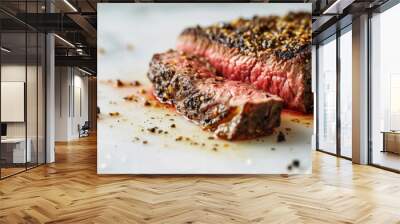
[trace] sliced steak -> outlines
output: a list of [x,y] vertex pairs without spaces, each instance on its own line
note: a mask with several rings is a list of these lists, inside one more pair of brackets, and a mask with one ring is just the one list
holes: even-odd
[[214,132],[217,137],[230,140],[241,139],[247,139],[269,134],[276,127],[280,126],[280,115],[283,105],[283,101],[278,97],[257,89],[249,84],[237,81],[226,80],[222,77],[216,76],[213,68],[202,58],[171,50],[164,53],[154,55],[150,63],[148,77],[153,84],[155,96],[162,102],[174,105],[177,111],[190,120],[195,122],[203,128]]
[[226,23],[221,23],[206,27],[197,26],[185,29],[178,39],[177,49],[206,58],[218,73],[229,79],[248,82],[269,93],[280,96],[284,101],[287,108],[307,113],[312,112],[313,106],[313,98],[311,90],[311,15],[307,13],[291,13],[282,17],[273,16],[267,17],[254,17],[250,19],[239,19]]

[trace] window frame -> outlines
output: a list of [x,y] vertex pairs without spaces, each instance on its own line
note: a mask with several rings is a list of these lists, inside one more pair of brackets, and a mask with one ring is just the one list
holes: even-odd
[[[347,23],[342,27],[337,27],[336,32],[319,41],[316,45],[316,90],[317,91],[316,96],[316,100],[315,104],[317,108],[315,111],[316,129],[316,150],[327,154],[346,159],[351,161],[353,158],[346,156],[342,155],[341,150],[341,130],[340,107],[341,100],[340,97],[340,80],[341,74],[340,59],[341,61],[340,54],[340,37],[348,32],[352,32],[352,22],[348,22],[348,18],[344,17]],[[320,100],[318,96],[320,86],[319,85],[319,80],[320,76],[319,71],[319,52],[318,50],[321,44],[329,42],[331,41],[336,41],[336,86],[336,149],[335,153],[330,152],[326,150],[320,148],[319,139],[319,120],[318,122],[319,112],[318,108],[319,106]]]

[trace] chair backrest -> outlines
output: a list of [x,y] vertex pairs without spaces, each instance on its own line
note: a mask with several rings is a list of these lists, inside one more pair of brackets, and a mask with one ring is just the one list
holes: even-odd
[[85,121],[84,125],[81,127],[84,128],[89,129],[90,128],[90,124],[89,121]]

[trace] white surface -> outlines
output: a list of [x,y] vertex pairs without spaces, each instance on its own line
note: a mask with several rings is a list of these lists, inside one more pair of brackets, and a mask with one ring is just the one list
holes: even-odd
[[[232,142],[220,140],[209,140],[210,133],[202,130],[197,126],[180,116],[166,117],[173,112],[162,108],[144,107],[142,97],[138,103],[124,101],[123,97],[140,90],[140,88],[116,88],[101,81],[112,79],[139,80],[147,87],[151,85],[145,76],[152,54],[175,47],[176,38],[185,27],[200,24],[204,25],[236,18],[240,16],[250,17],[254,15],[283,14],[290,10],[311,10],[310,4],[201,4],[195,5],[188,4],[98,4],[98,48],[106,53],[98,53],[98,104],[102,113],[98,122],[98,174],[245,174],[288,173],[287,167],[295,158],[301,162],[301,168],[292,172],[311,173],[311,144],[312,124],[308,127],[292,121],[293,117],[287,116],[283,118],[280,130],[291,128],[286,142],[276,143],[276,134],[259,140]],[[174,141],[179,136],[187,137],[205,145],[192,145],[186,141]],[[164,130],[169,134],[151,134],[145,130],[156,126]],[[120,112],[120,117],[109,117],[108,112]],[[219,144],[218,151],[211,150],[215,144]],[[169,128],[172,123],[176,123],[177,129]],[[145,139],[149,144],[142,144]],[[227,143],[229,147],[222,147]],[[139,137],[139,142],[134,138]]]
[[14,145],[13,150],[13,163],[20,163],[31,162],[31,150],[32,142],[30,138],[27,138],[27,142],[28,142],[26,149],[26,155],[25,152],[25,138],[3,138],[5,139],[1,139],[1,144],[12,144]]
[[[157,4],[152,3],[118,4],[112,3],[98,3],[98,49],[104,49],[107,53],[102,55],[98,54],[98,75],[99,79],[125,78],[145,74],[148,68],[148,64],[153,54],[157,52],[162,52],[168,49],[175,47],[177,37],[182,31],[186,27],[197,25],[209,25],[219,22],[228,21],[240,17],[250,18],[255,15],[283,15],[290,11],[307,11],[311,12],[311,3],[294,3],[288,4],[268,3],[238,3],[208,4],[204,3],[198,4],[194,3],[190,4],[176,3],[178,4],[166,3]],[[133,51],[128,50],[128,45],[133,46]]]
[[24,122],[24,95],[25,91],[24,86],[24,82],[1,82],[1,122]]
[[[144,98],[140,98],[139,102],[124,102],[123,97],[133,92],[139,91],[141,88],[116,88],[111,85],[99,83],[98,103],[102,111],[98,124],[98,174],[121,174],[125,173],[142,174],[173,174],[177,173],[188,174],[203,174],[216,173],[220,174],[287,173],[287,167],[295,158],[301,162],[301,169],[294,172],[310,172],[311,166],[311,142],[312,126],[306,127],[301,124],[291,121],[294,117],[287,115],[283,117],[281,127],[277,130],[283,130],[286,134],[285,128],[291,128],[285,142],[277,143],[275,134],[258,140],[232,142],[221,140],[208,140],[212,133],[201,130],[198,126],[165,108],[143,107]],[[197,145],[192,145],[187,141],[174,141],[178,136],[187,137],[199,143],[205,143],[205,146]],[[168,134],[154,134],[147,131],[147,128],[157,127],[168,132]],[[107,114],[116,111],[120,113],[120,117],[112,117]],[[218,151],[213,151],[214,144],[218,144]],[[176,128],[170,128],[170,124],[176,124]],[[142,144],[145,139],[149,144]],[[138,136],[141,140],[134,140]],[[228,143],[228,147],[222,146]],[[165,116],[170,114],[175,116]]]
[[1,143],[19,143],[25,141],[25,138],[10,138],[6,137],[1,139]]

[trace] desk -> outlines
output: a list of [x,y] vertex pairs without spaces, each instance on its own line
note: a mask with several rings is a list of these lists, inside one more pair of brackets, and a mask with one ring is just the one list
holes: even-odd
[[383,134],[383,148],[382,152],[390,152],[398,154],[400,154],[400,131],[384,131],[380,132]]
[[[8,161],[14,163],[20,163],[31,162],[31,145],[32,143],[30,138],[27,138],[27,143],[26,152],[25,149],[25,138],[3,138],[1,139],[2,149],[2,155],[3,153],[4,152],[11,151],[12,155],[12,161]],[[9,146],[13,146],[13,147],[10,151]]]

